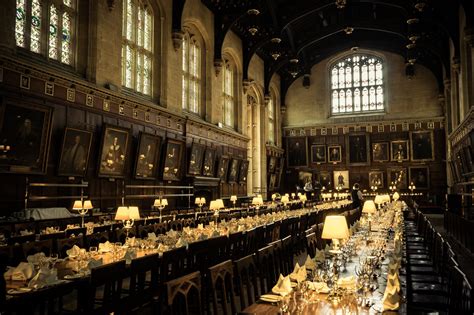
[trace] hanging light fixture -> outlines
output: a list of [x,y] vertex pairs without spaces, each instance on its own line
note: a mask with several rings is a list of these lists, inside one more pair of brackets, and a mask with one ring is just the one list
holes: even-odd
[[281,56],[280,48],[279,45],[281,41],[281,38],[275,37],[276,38],[272,38],[271,41],[272,45],[271,52],[270,52],[273,59],[276,60]]
[[423,12],[425,8],[427,5],[427,1],[425,0],[418,0],[414,2],[416,3],[415,4],[414,6],[419,12]]
[[345,8],[345,7],[347,3],[347,1],[345,0],[336,0],[335,3],[335,4],[338,9],[342,9]]
[[417,55],[416,50],[416,44],[412,43],[408,43],[410,44],[406,45],[407,49],[407,60],[410,65],[414,65],[417,59],[416,56]]
[[416,43],[416,41],[420,38],[419,33],[419,19],[415,17],[413,18],[411,18],[406,21],[408,26],[408,38],[412,43]]
[[353,27],[347,26],[348,27],[344,28],[344,32],[348,35],[351,35],[353,33],[354,29]]
[[249,9],[247,12],[247,13],[250,17],[251,21],[247,30],[248,30],[251,35],[253,36],[258,32],[257,17],[260,13],[261,12],[257,9]]
[[290,75],[294,78],[298,75],[299,72],[298,65],[299,60],[296,58],[292,58],[294,59],[290,59],[290,64],[289,71]]

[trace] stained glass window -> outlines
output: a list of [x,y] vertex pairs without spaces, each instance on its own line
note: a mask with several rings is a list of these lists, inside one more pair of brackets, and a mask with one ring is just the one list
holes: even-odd
[[16,0],[16,7],[15,37],[17,46],[26,48],[36,53],[44,55],[51,59],[57,60],[65,64],[72,65],[74,56],[73,53],[74,25],[76,13],[75,8],[76,0]]
[[268,141],[271,143],[275,143],[275,103],[273,98],[273,94],[272,93],[267,104],[268,122]]
[[147,95],[151,95],[152,91],[152,69],[153,51],[152,47],[153,29],[153,16],[149,5],[143,1],[135,0],[123,0],[122,43],[122,84],[126,87]]
[[182,53],[182,103],[183,109],[199,114],[201,93],[201,49],[199,43],[194,36],[192,38],[187,32],[183,38]]
[[333,115],[346,114],[354,114],[368,112],[384,111],[383,67],[382,59],[368,55],[352,55],[341,60],[335,63],[330,71],[331,79],[331,110]]
[[235,108],[234,91],[234,69],[232,63],[226,60],[225,65],[223,80],[224,104],[224,124],[230,127],[234,127],[234,112]]

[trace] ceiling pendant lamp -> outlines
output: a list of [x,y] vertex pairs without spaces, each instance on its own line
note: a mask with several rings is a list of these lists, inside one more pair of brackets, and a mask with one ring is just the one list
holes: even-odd
[[250,17],[250,23],[247,29],[249,33],[253,36],[258,32],[257,17],[260,13],[261,12],[257,9],[249,9],[247,12],[247,13]]
[[272,45],[271,52],[270,52],[273,59],[276,60],[281,56],[280,48],[279,45],[281,41],[281,38],[275,37],[276,38],[272,38],[271,41]]
[[342,9],[345,8],[345,7],[347,3],[347,1],[345,0],[336,0],[335,3],[335,4],[338,9]]
[[419,19],[415,17],[414,18],[410,18],[407,20],[408,30],[408,38],[412,43],[416,43],[416,41],[420,38],[419,31]]
[[416,0],[414,6],[419,12],[423,12],[427,5],[427,1],[425,0]]
[[294,58],[290,60],[289,73],[295,79],[299,72],[298,65],[299,60],[296,58]]

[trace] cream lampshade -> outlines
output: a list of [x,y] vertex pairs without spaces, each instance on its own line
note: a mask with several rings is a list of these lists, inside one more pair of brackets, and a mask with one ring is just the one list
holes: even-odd
[[376,206],[373,200],[368,200],[366,202],[365,200],[362,211],[364,213],[371,214],[375,213],[377,209],[376,210]]
[[256,196],[258,197],[253,197],[252,201],[252,205],[259,206],[263,205],[263,199],[260,195],[260,197]]
[[159,199],[155,199],[154,202],[153,207],[157,207],[161,206],[161,200]]
[[219,210],[219,204],[217,200],[213,200],[210,202],[209,209],[212,210]]
[[140,219],[139,208],[136,206],[130,206],[129,209],[129,215],[130,219],[136,220]]
[[75,210],[79,210],[83,209],[83,205],[81,200],[78,200],[74,201],[74,203],[72,209]]
[[281,197],[281,201],[285,206],[289,201],[289,197],[286,195],[285,195]]
[[120,221],[125,221],[130,219],[129,211],[128,207],[123,206],[119,206],[121,207],[118,207],[116,212],[115,219],[115,220]]
[[383,203],[388,203],[392,200],[391,199],[389,194],[385,194],[384,196],[383,194]]
[[326,216],[321,237],[324,239],[333,239],[334,249],[336,252],[338,249],[338,240],[345,239],[349,238],[349,231],[347,226],[347,222],[345,216],[337,215],[330,215]]
[[301,202],[307,201],[307,197],[306,194],[301,194],[299,197],[300,201],[303,201]]
[[376,195],[374,201],[374,203],[378,205],[379,206],[384,202],[384,198],[383,195]]
[[216,202],[217,200],[218,209],[220,209],[225,208],[224,204],[223,199],[217,199]]
[[273,201],[277,198],[277,194],[275,193],[274,192],[271,196],[271,198]]
[[398,192],[395,192],[393,195],[393,200],[396,201],[400,198],[400,194],[399,196]]
[[83,206],[83,208],[88,210],[93,209],[93,204],[92,206],[91,200],[85,200]]
[[162,206],[168,206],[168,202],[167,199],[163,198],[162,200],[161,198],[161,202]]
[[237,196],[236,195],[232,195],[231,197],[230,195],[230,201],[234,202],[237,201]]

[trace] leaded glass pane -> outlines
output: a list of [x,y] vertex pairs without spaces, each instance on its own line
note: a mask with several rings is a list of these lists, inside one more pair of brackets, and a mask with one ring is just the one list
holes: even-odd
[[145,28],[144,33],[144,41],[145,45],[144,46],[146,50],[151,51],[152,43],[152,18],[150,12],[146,11],[145,13],[145,17],[144,28]]
[[25,35],[26,15],[26,11],[25,0],[17,0],[16,3],[16,14],[15,29],[15,33],[16,45],[21,47],[25,47]]
[[182,68],[183,72],[188,72],[188,56],[187,58],[188,50],[188,41],[186,37],[184,37],[182,44],[183,49],[182,52]]
[[127,0],[127,4],[126,17],[127,27],[126,38],[129,40],[133,40],[133,31],[134,21],[133,16],[135,7],[132,1],[133,0]]
[[333,113],[339,113],[339,104],[338,99],[339,101],[339,96],[337,91],[333,91],[332,98],[332,109]]
[[379,62],[378,62],[375,67],[376,69],[376,83],[377,85],[381,85],[383,81],[383,80],[382,64]]
[[369,103],[368,90],[367,88],[363,88],[362,93],[362,111],[365,111],[369,110]]
[[359,87],[360,85],[360,67],[357,65],[354,66],[353,75],[353,86],[355,87]]
[[334,67],[332,71],[332,87],[333,89],[337,89],[338,87],[338,71],[336,67]]
[[32,0],[31,7],[31,20],[30,43],[30,50],[39,54],[41,50],[41,18],[42,20],[41,4],[39,0]]
[[369,82],[369,86],[375,85],[375,67],[373,63],[369,64],[368,70]]
[[383,90],[381,86],[378,86],[376,92],[377,105],[377,109],[383,109],[384,99]]
[[132,75],[134,66],[133,57],[133,51],[129,45],[127,45],[126,48],[126,59],[125,78],[125,86],[129,88],[133,88],[132,79]]
[[344,68],[342,67],[340,67],[338,71],[339,79],[339,88],[343,88],[345,87],[345,83]]
[[375,89],[374,87],[370,87],[369,94],[369,109],[371,110],[375,110],[376,108],[376,102]]
[[73,0],[63,0],[63,4],[69,7],[73,7],[74,3],[73,4]]
[[143,91],[144,94],[151,95],[151,81],[152,65],[151,58],[147,56],[145,56],[144,70]]
[[140,7],[138,7],[137,22],[137,45],[143,47],[144,45],[143,41],[144,39],[144,33],[143,35],[144,29],[144,10]]
[[345,95],[345,93],[342,89],[339,93],[339,108],[340,112],[346,112]]
[[367,86],[368,84],[368,69],[367,65],[364,64],[361,68],[362,77],[361,82],[362,80],[362,86]]
[[345,69],[345,80],[346,88],[350,88],[352,85],[352,71],[351,67],[347,66]]
[[56,59],[58,59],[58,49],[57,45],[58,27],[58,13],[56,7],[53,5],[50,6],[49,31],[49,35],[48,33],[49,41],[48,39],[49,45],[49,58]]
[[186,77],[187,76],[183,74],[182,77],[182,107],[185,109],[189,108],[188,107],[188,96],[187,98],[188,92],[188,81]]
[[71,62],[72,49],[71,40],[71,19],[69,14],[65,12],[64,12],[62,16],[62,29],[61,50],[61,60],[63,63],[70,64]]
[[346,110],[347,112],[351,112],[353,111],[352,104],[352,91],[350,90],[346,90]]
[[139,53],[137,53],[137,63],[135,75],[136,79],[136,85],[135,89],[139,92],[143,92],[142,86],[143,80],[143,55]]
[[361,110],[361,106],[360,91],[357,87],[354,91],[354,111],[360,112],[359,111]]

